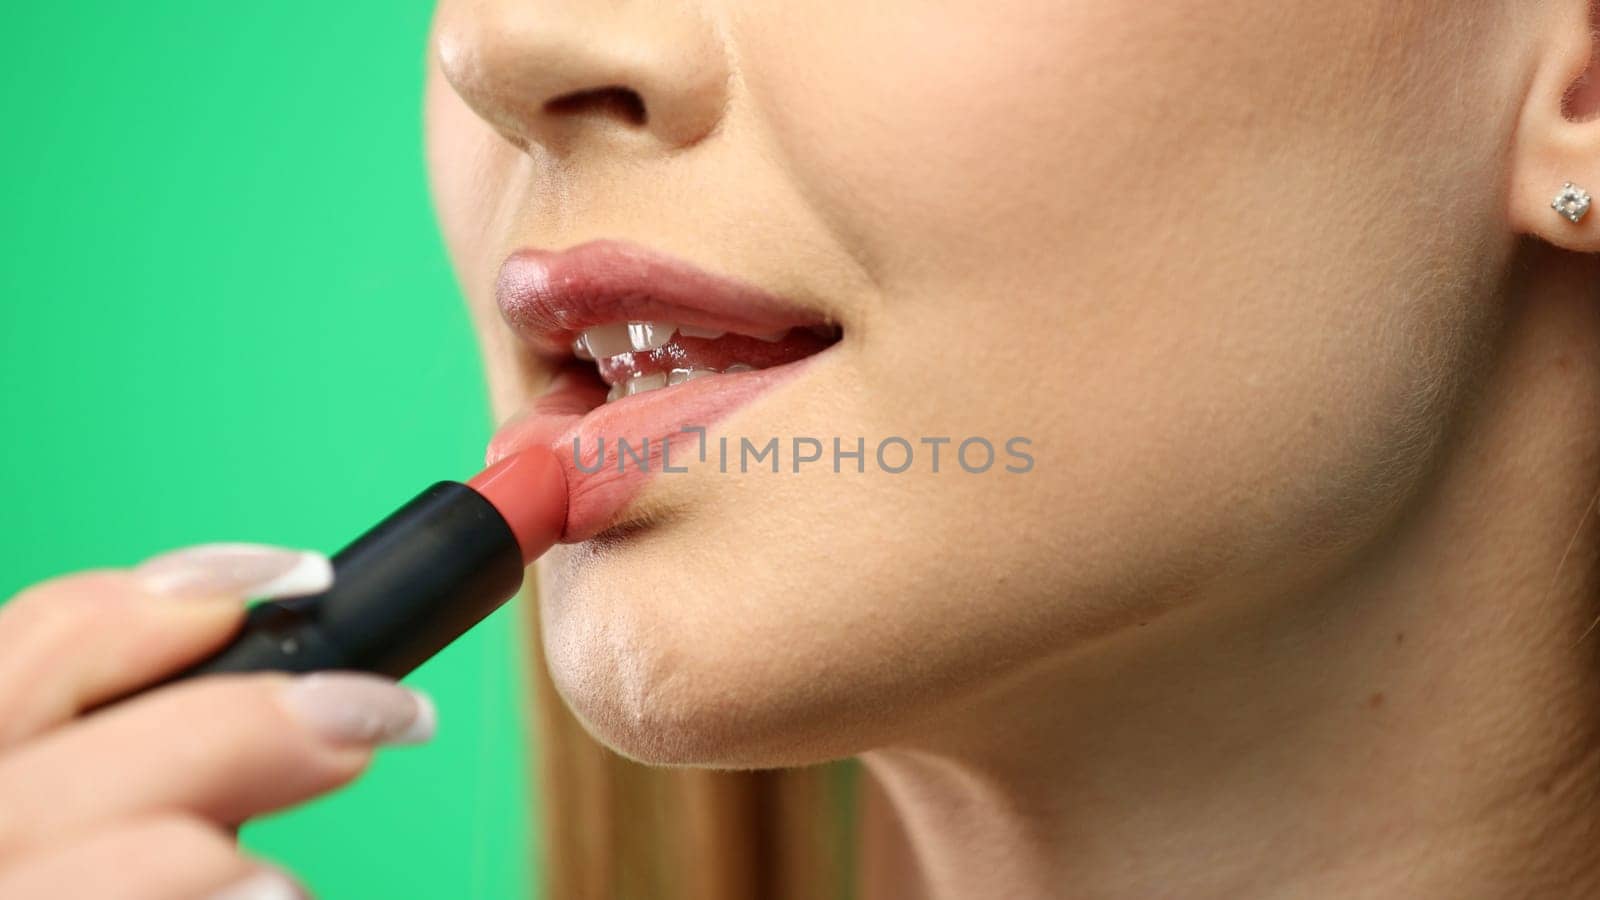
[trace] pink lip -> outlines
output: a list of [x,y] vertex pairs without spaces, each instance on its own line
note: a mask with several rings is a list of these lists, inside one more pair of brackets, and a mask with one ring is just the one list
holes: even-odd
[[[703,379],[602,404],[606,387],[592,374],[594,365],[571,358],[570,341],[584,328],[623,321],[656,320],[750,333],[821,323],[824,318],[757,289],[631,245],[607,241],[584,244],[561,252],[521,249],[505,261],[496,287],[502,315],[527,345],[546,358],[568,360],[544,394],[502,426],[488,447],[489,463],[535,443],[552,447],[566,472],[570,495],[563,542],[585,541],[613,525],[631,500],[652,477],[697,465],[702,447],[698,429],[706,429],[769,390],[799,375],[815,355],[784,365]],[[617,451],[620,438],[635,452],[646,447],[645,464]],[[715,446],[704,448],[715,464]],[[604,455],[594,470],[602,439]]]
[[827,318],[754,287],[706,272],[686,263],[631,244],[613,241],[594,241],[560,251],[525,249],[515,252],[502,264],[496,284],[497,301],[505,321],[532,347],[547,355],[568,356],[572,340],[585,328],[616,322],[655,320],[744,333],[766,333],[788,328],[824,324]]

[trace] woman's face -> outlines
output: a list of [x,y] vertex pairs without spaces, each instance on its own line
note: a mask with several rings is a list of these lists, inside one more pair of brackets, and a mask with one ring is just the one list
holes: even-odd
[[[528,346],[516,297],[497,308],[496,278],[507,256],[522,248],[562,249],[602,239],[629,242],[762,289],[808,320],[837,324],[840,341],[705,422],[713,457],[686,472],[634,478],[596,539],[557,549],[541,565],[543,640],[558,689],[598,736],[626,754],[656,762],[767,764],[818,760],[896,741],[1023,668],[1049,664],[1088,638],[1149,621],[1169,606],[1274,595],[1351,560],[1418,483],[1471,379],[1473,352],[1491,324],[1488,293],[1512,242],[1501,207],[1505,143],[1516,111],[1517,59],[1498,4],[1437,0],[1072,0],[877,0],[735,0],[674,4],[443,0],[438,11],[428,94],[430,166],[443,229],[484,345],[497,414],[508,418],[537,399],[559,361]],[[783,470],[717,471],[716,439],[780,440]],[[988,472],[969,474],[953,457],[965,438],[987,439],[998,455]],[[880,469],[874,449],[893,436],[912,445],[915,464],[899,475]],[[866,472],[832,466],[832,438],[867,446]],[[793,437],[820,438],[823,461],[790,471]],[[573,494],[617,483],[572,469]]]

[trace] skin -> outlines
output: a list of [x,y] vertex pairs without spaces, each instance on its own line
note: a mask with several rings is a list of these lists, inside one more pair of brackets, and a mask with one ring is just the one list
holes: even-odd
[[[542,563],[540,612],[550,671],[564,698],[598,738],[635,759],[677,766],[775,766],[861,755],[893,801],[925,897],[1050,896],[1069,883],[1084,897],[1580,895],[1595,884],[1599,635],[1585,639],[1600,554],[1590,502],[1600,488],[1599,221],[1573,226],[1548,208],[1563,180],[1600,187],[1600,128],[1583,77],[1592,49],[1587,2],[1216,0],[848,4],[806,0],[667,4],[443,0],[437,15],[427,97],[431,172],[446,240],[480,333],[497,411],[508,417],[544,388],[549,367],[520,348],[493,306],[495,269],[517,247],[561,248],[601,237],[632,240],[759,285],[838,321],[844,340],[802,377],[722,423],[712,435],[1031,437],[1033,473],[731,476],[705,471],[655,480],[629,509],[626,539],[560,549]],[[605,86],[634,90],[649,115],[642,126],[611,107],[546,103]]]
[[159,595],[131,571],[109,570],[68,575],[30,588],[0,606],[0,721],[0,896],[22,900],[71,900],[113,896],[141,900],[195,899],[263,877],[292,890],[288,877],[247,856],[235,843],[234,829],[245,820],[334,790],[359,775],[373,755],[371,742],[331,739],[290,713],[281,699],[291,680],[284,675],[214,676],[159,689],[96,711],[97,707],[169,675],[220,647],[244,619],[245,599],[220,591],[185,597]]

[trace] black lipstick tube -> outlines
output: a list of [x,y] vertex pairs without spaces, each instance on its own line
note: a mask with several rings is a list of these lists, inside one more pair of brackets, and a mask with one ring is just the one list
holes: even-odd
[[520,589],[524,574],[522,554],[511,527],[487,499],[463,483],[444,481],[434,484],[332,557],[334,581],[330,590],[316,595],[259,603],[250,610],[239,634],[223,650],[175,676],[174,680],[215,673],[265,671],[305,672],[328,669],[356,669],[400,679],[499,607]]

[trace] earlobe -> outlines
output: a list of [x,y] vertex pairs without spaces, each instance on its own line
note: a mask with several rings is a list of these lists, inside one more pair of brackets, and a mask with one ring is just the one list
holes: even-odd
[[1582,252],[1600,252],[1600,214],[1593,211],[1591,193],[1600,190],[1600,92],[1588,82],[1598,74],[1591,63],[1595,48],[1594,27],[1589,0],[1560,0],[1559,8],[1543,26],[1535,71],[1523,101],[1513,152],[1508,217],[1514,231],[1538,237],[1561,248]]

